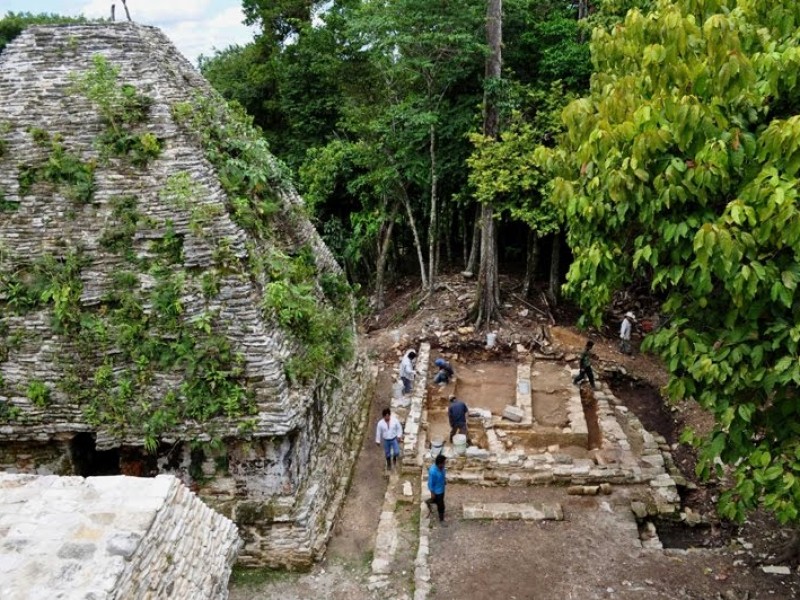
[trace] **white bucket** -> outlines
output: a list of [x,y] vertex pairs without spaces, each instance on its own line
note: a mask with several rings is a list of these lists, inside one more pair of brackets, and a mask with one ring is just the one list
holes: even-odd
[[453,444],[454,450],[456,454],[462,456],[466,453],[467,445],[467,437],[463,434],[456,434],[453,438]]
[[430,457],[435,460],[435,458],[443,453],[444,449],[444,441],[440,439],[432,439],[431,442]]
[[486,340],[486,346],[487,348],[491,348],[495,346],[497,334],[494,332],[489,332],[491,333],[487,333]]
[[403,385],[402,381],[398,381],[393,384],[392,389],[393,398],[397,399],[403,396]]

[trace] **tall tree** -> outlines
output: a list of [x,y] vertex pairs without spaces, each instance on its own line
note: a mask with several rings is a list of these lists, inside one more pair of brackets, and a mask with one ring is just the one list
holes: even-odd
[[563,114],[567,130],[549,164],[559,170],[553,194],[568,223],[568,241],[576,258],[569,271],[567,290],[579,300],[591,322],[599,322],[614,290],[635,278],[649,280],[655,293],[666,298],[662,308],[669,322],[646,340],[646,346],[662,354],[671,373],[667,392],[674,398],[693,397],[717,417],[713,432],[701,440],[701,473],[708,475],[729,464],[734,486],[719,498],[722,515],[739,518],[760,504],[773,511],[781,521],[797,523],[800,507],[800,299],[800,98],[800,4],[789,2],[660,0],[650,14],[632,10],[620,27],[593,35],[592,52],[597,69],[589,96],[571,104]]
[[[468,76],[482,51],[482,44],[477,36],[480,21],[475,2],[455,3],[442,0],[391,0],[386,2],[367,2],[352,23],[353,36],[366,49],[366,55],[382,75],[384,86],[383,102],[379,104],[370,101],[369,109],[374,117],[382,118],[375,110],[381,110],[394,121],[401,120],[405,138],[412,143],[393,155],[399,169],[406,172],[416,171],[413,178],[417,184],[427,183],[428,249],[427,273],[421,277],[429,290],[435,284],[441,201],[440,173],[444,165],[438,158],[442,144],[442,131],[447,129],[446,121],[453,109],[463,109],[452,105],[450,92]],[[420,145],[424,138],[428,160],[424,181],[418,178],[423,175],[418,169]]]
[[[481,253],[475,301],[470,314],[477,328],[500,318],[499,310],[500,304],[498,266],[498,259],[493,206],[491,202],[483,202],[481,212]],[[486,37],[489,53],[486,60],[483,125],[483,134],[486,139],[497,140],[499,133],[499,109],[497,97],[501,83],[502,59],[502,0],[488,0],[486,18]]]

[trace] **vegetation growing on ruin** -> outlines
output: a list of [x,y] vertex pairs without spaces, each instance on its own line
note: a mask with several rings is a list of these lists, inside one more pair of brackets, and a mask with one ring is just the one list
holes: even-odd
[[[84,253],[73,251],[62,257],[46,255],[28,267],[0,275],[0,295],[4,309],[18,314],[45,308],[52,310],[54,328],[77,353],[78,359],[63,357],[59,363],[65,374],[57,387],[69,400],[84,407],[88,423],[120,436],[140,432],[148,449],[155,450],[159,436],[185,422],[205,423],[218,416],[236,418],[253,413],[255,408],[244,383],[242,357],[234,351],[229,339],[213,330],[214,315],[205,313],[191,320],[185,318],[181,299],[185,282],[184,276],[169,269],[169,259],[153,259],[149,272],[155,279],[154,287],[145,293],[135,272],[122,270],[115,273],[109,291],[97,306],[85,307],[80,301],[82,291],[81,270],[90,264]],[[37,406],[50,402],[49,388],[46,393],[38,382],[31,380],[25,393]],[[180,382],[162,398],[163,384],[171,380]],[[118,250],[129,257],[129,246],[124,242]],[[130,198],[123,198],[117,208],[131,206]]]
[[1,189],[0,191],[0,213],[7,212],[13,212],[19,209],[19,202],[8,201],[5,195]]
[[[252,123],[239,107],[228,107],[217,98],[196,97],[192,102],[180,103],[173,106],[174,119],[200,139],[207,158],[214,166],[227,195],[227,208],[232,220],[255,237],[258,242],[248,245],[248,267],[254,275],[265,277],[264,309],[267,316],[273,318],[299,341],[298,352],[286,362],[286,375],[292,382],[309,382],[321,373],[330,373],[352,356],[352,290],[344,277],[331,274],[319,274],[312,251],[308,248],[301,248],[292,255],[275,249],[266,251],[264,242],[273,238],[272,230],[277,224],[270,218],[281,210],[279,192],[288,189],[288,173],[285,167],[273,157],[266,142]],[[214,255],[215,264],[226,271],[240,263],[224,240],[219,240]],[[179,204],[192,195],[191,183],[177,178],[172,181],[168,194]],[[207,279],[205,289],[209,290],[211,281]]]
[[8,142],[4,136],[11,130],[10,124],[6,122],[0,121],[0,158],[3,158],[5,156],[8,149]]
[[51,400],[51,393],[49,388],[45,382],[35,379],[30,381],[26,391],[27,398],[36,406],[40,408],[43,408],[49,405]]
[[260,239],[271,238],[270,218],[281,210],[277,191],[285,188],[289,179],[288,172],[270,153],[267,143],[254,127],[251,119],[239,107],[226,105],[218,99],[198,96],[191,102],[179,103],[173,106],[172,112],[176,122],[198,136],[208,160],[214,165],[221,184],[227,195],[228,211],[234,221],[242,228]]
[[35,164],[20,164],[18,176],[19,193],[21,197],[29,194],[35,183],[45,182],[55,186],[68,198],[78,203],[85,204],[92,200],[95,188],[94,174],[96,166],[93,161],[83,162],[78,155],[66,149],[63,143],[63,138],[57,134],[52,135],[42,129],[32,128],[28,130],[36,144],[44,149],[47,154],[45,159]]
[[133,251],[133,239],[142,216],[137,209],[138,201],[136,196],[130,195],[112,197],[109,203],[112,210],[110,223],[105,228],[99,240],[100,246],[109,251],[123,256],[130,261],[134,260]]
[[97,139],[98,145],[104,156],[125,157],[135,166],[142,168],[161,154],[164,142],[151,131],[141,131],[141,126],[147,123],[153,99],[141,93],[132,85],[119,83],[119,68],[112,65],[102,55],[95,55],[93,59],[93,68],[83,74],[73,76],[74,89],[91,101],[99,111],[106,129]]
[[0,21],[0,54],[4,48],[27,28],[31,26],[42,25],[79,24],[87,23],[91,21],[83,17],[69,17],[61,15],[44,13],[36,14],[28,12],[7,12]]
[[268,256],[267,265],[269,280],[265,289],[264,307],[283,326],[294,334],[302,343],[302,350],[287,361],[286,371],[290,381],[309,381],[320,372],[329,373],[352,356],[352,333],[350,320],[352,313],[350,298],[352,293],[344,278],[333,275],[322,275],[320,288],[329,301],[328,305],[321,301],[316,284],[316,269],[311,251],[306,246],[294,258],[275,251]]

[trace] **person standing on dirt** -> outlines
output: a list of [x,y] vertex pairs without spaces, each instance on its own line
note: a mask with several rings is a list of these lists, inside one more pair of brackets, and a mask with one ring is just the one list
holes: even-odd
[[578,375],[573,380],[573,384],[580,386],[580,384],[584,378],[588,378],[589,382],[593,389],[596,389],[594,375],[591,364],[591,350],[594,344],[593,340],[588,340],[584,350],[580,357],[579,367],[580,369]]
[[445,511],[445,504],[444,500],[446,483],[445,468],[446,457],[442,454],[436,456],[435,463],[429,469],[427,485],[431,495],[426,501],[428,507],[432,512],[432,505],[436,505],[438,513],[439,522],[441,526],[447,526],[444,519]]
[[632,355],[631,341],[630,343],[631,337],[632,325],[635,320],[635,315],[630,311],[625,313],[620,329],[620,349],[623,354]]
[[393,464],[396,465],[400,450],[399,443],[403,442],[403,430],[402,426],[396,417],[392,415],[390,407],[382,410],[382,417],[378,422],[376,430],[376,445],[383,445],[386,461],[386,467],[387,471],[391,470]]
[[450,437],[450,441],[452,444],[455,433],[460,433],[466,436],[468,445],[471,445],[468,433],[467,422],[467,417],[469,410],[465,403],[454,395],[450,395],[449,400],[448,417],[451,428]]
[[409,350],[403,358],[402,358],[399,369],[399,375],[403,385],[403,394],[409,394],[412,392],[412,383],[415,375],[415,371],[413,363],[417,355],[414,350]]
[[438,372],[434,379],[434,383],[444,385],[449,383],[454,374],[454,370],[450,364],[442,358],[438,358],[433,362],[438,368]]

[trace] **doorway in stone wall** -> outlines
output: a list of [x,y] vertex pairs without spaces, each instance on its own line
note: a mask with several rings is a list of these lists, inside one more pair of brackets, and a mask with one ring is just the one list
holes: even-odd
[[84,477],[117,475],[121,474],[120,465],[120,452],[118,448],[114,448],[107,450],[97,450],[94,433],[82,432],[75,435],[70,442],[70,458],[73,466],[73,470],[76,474]]

